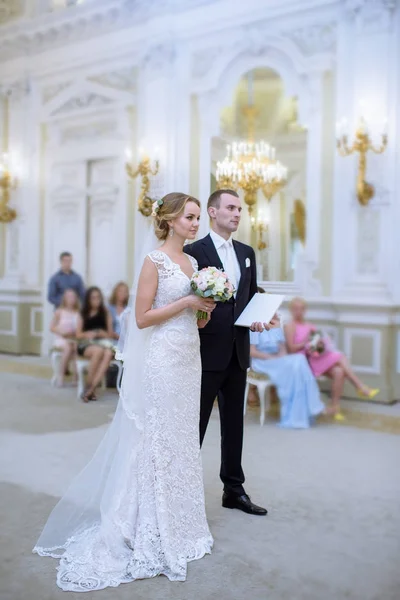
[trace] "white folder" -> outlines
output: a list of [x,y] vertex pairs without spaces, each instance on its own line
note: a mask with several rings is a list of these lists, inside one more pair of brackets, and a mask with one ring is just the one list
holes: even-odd
[[256,293],[234,324],[237,326],[246,327],[250,327],[254,322],[269,323],[285,299],[284,295],[261,293]]

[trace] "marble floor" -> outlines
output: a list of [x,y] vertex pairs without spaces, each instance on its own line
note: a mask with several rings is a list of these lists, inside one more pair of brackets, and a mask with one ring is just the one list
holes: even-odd
[[[344,407],[348,419],[344,425],[321,422],[308,431],[281,431],[271,417],[261,429],[257,409],[250,410],[246,417],[244,467],[247,478],[246,488],[255,501],[268,506],[270,514],[264,519],[221,508],[221,487],[218,476],[219,440],[218,413],[213,414],[203,449],[204,473],[208,519],[216,543],[212,555],[189,565],[186,583],[171,583],[164,578],[126,584],[116,589],[86,594],[87,598],[105,599],[206,600],[216,597],[222,600],[398,600],[400,596],[400,486],[399,467],[400,445],[400,419],[398,407],[373,407],[348,402]],[[44,375],[0,371],[0,518],[2,543],[0,549],[0,600],[56,600],[64,595],[55,584],[56,561],[31,554],[31,550],[50,511],[74,475],[90,457],[112,416],[116,403],[116,395],[109,391],[96,402],[85,405],[78,401],[72,388],[52,389]]]

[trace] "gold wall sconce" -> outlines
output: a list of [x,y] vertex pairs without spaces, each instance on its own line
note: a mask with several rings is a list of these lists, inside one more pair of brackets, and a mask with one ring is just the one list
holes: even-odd
[[145,153],[143,149],[139,149],[140,160],[137,168],[135,169],[132,164],[132,156],[130,150],[126,151],[127,162],[126,163],[126,171],[129,177],[133,179],[139,176],[141,177],[141,187],[138,202],[138,209],[141,214],[147,217],[151,215],[152,211],[152,205],[154,201],[149,195],[150,191],[150,177],[158,175],[159,169],[159,162],[158,158],[151,160],[149,156]]
[[374,186],[366,181],[366,163],[367,153],[371,151],[377,154],[383,153],[387,146],[388,137],[386,130],[386,123],[381,134],[381,145],[377,148],[372,142],[365,119],[361,117],[355,133],[355,138],[353,143],[350,147],[348,144],[347,125],[347,121],[344,119],[337,123],[336,129],[337,147],[340,155],[344,157],[357,152],[359,156],[356,190],[358,200],[361,205],[366,207],[375,194],[375,190]]
[[8,223],[16,219],[17,214],[15,210],[9,206],[11,195],[11,191],[16,189],[18,184],[17,178],[13,175],[10,166],[8,153],[3,153],[0,159],[0,222],[4,223]]
[[257,235],[257,249],[260,251],[265,250],[268,246],[267,242],[264,238],[264,233],[268,237],[269,225],[269,221],[268,216],[261,209],[258,213],[257,217],[251,217],[251,225],[252,229]]

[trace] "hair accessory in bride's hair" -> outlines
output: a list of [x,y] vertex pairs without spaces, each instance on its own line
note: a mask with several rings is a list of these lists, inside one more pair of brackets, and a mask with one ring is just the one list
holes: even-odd
[[152,216],[155,217],[159,211],[164,202],[163,201],[162,199],[159,199],[155,201],[152,206]]

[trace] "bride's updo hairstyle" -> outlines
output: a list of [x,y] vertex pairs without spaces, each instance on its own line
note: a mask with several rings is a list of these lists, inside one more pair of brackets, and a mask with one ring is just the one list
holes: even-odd
[[153,212],[155,231],[157,238],[161,241],[166,240],[168,236],[170,227],[169,223],[180,216],[184,211],[185,207],[188,202],[193,202],[200,207],[200,203],[199,200],[189,195],[177,192],[173,192],[166,195],[160,200],[155,202],[153,206]]

